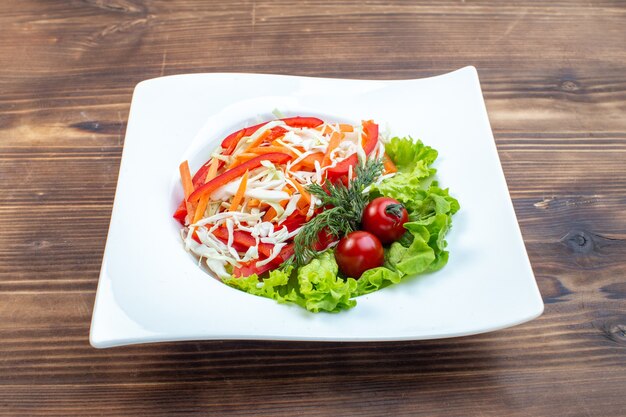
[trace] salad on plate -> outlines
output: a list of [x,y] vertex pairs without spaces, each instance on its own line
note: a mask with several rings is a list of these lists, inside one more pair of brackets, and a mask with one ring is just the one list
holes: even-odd
[[410,276],[441,269],[448,261],[445,237],[451,226],[452,216],[460,209],[459,202],[435,181],[436,170],[432,166],[438,155],[436,150],[410,137],[383,138],[375,121],[367,120],[358,124],[336,123],[313,117],[288,117],[265,122],[229,134],[192,177],[187,160],[179,167],[185,197],[173,215],[182,225],[181,234],[185,249],[191,253],[225,284],[255,295],[270,298],[282,303],[294,303],[312,312],[335,312],[355,307],[355,297],[373,292]]

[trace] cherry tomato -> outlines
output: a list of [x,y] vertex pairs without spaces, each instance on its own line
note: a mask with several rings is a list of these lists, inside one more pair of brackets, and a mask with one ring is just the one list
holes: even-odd
[[404,225],[408,220],[408,212],[397,200],[387,197],[378,197],[373,200],[365,207],[362,219],[362,228],[378,237],[382,244],[386,245],[398,240],[406,232]]
[[384,254],[382,245],[378,238],[369,232],[361,231],[356,231],[347,235],[339,241],[335,251],[335,258],[342,273],[349,277],[359,279],[362,274],[366,270],[382,266],[384,262]]

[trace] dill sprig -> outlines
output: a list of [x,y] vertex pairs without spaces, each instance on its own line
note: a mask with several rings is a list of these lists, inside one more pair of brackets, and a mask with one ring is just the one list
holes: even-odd
[[308,186],[307,190],[320,200],[322,207],[330,207],[305,224],[294,240],[295,244],[295,264],[300,265],[306,264],[316,253],[314,247],[318,240],[319,233],[325,229],[328,234],[340,238],[351,232],[358,230],[365,207],[369,201],[367,194],[363,193],[364,189],[373,183],[381,174],[383,170],[383,162],[379,159],[371,159],[362,164],[360,160],[355,169],[355,174],[347,186],[339,180],[335,185],[328,180],[322,185],[314,183]]

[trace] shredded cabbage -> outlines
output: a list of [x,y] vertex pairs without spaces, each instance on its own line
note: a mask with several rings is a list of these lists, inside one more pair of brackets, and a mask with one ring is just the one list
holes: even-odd
[[436,150],[410,138],[393,137],[385,146],[385,150],[398,169],[398,173],[372,185],[369,191],[372,199],[379,196],[391,197],[403,203],[409,212],[410,221],[405,224],[406,232],[402,238],[385,249],[385,262],[383,266],[365,271],[361,277],[345,277],[340,274],[332,249],[324,251],[305,265],[296,270],[290,266],[270,272],[268,277],[259,281],[259,277],[255,275],[245,278],[228,277],[222,280],[227,284],[246,292],[273,299],[282,303],[294,303],[312,312],[337,312],[353,308],[357,302],[356,297],[376,291],[415,275],[440,269],[446,265],[449,255],[445,238],[452,225],[452,217],[460,208],[458,201],[434,181],[435,169],[431,167],[437,156]]

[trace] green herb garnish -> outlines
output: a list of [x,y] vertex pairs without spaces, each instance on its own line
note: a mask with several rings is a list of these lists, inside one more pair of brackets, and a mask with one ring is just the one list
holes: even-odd
[[349,182],[348,186],[338,181],[336,185],[327,180],[323,185],[314,183],[307,187],[308,191],[320,200],[322,207],[331,206],[304,225],[300,232],[295,238],[295,264],[304,265],[317,254],[313,248],[318,241],[319,234],[324,230],[330,235],[340,238],[347,234],[359,229],[364,208],[369,202],[368,195],[363,193],[364,189],[373,183],[381,174],[383,170],[383,162],[379,159],[371,159],[362,164],[360,160],[356,167],[354,176]]

